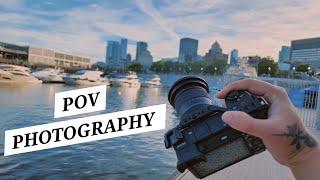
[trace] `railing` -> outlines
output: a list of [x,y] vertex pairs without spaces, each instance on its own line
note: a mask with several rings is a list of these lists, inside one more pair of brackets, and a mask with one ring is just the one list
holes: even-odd
[[[286,89],[289,97],[293,104],[296,108],[304,124],[309,128],[316,129],[320,130],[320,96],[318,96],[318,92],[320,88],[320,81],[312,80],[306,80],[292,79],[280,78],[262,77],[258,77],[257,79],[265,81],[275,85],[280,86]],[[234,81],[242,79],[244,77],[237,76],[225,75],[223,79],[224,79],[224,86]]]

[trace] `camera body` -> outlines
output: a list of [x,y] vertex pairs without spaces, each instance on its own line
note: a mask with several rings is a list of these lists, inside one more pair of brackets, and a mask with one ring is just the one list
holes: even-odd
[[207,83],[201,78],[193,76],[189,76],[179,80],[174,84],[169,93],[169,102],[174,106],[178,113],[181,122],[174,128],[168,131],[165,135],[165,144],[166,148],[174,147],[178,159],[177,168],[181,173],[188,168],[197,178],[202,178],[251,156],[264,151],[265,147],[261,139],[236,130],[224,123],[221,118],[222,114],[226,111],[235,110],[243,111],[249,114],[253,117],[266,120],[268,112],[268,104],[263,98],[255,96],[245,91],[232,91],[225,97],[226,108],[220,107],[213,105],[209,96],[209,91]]

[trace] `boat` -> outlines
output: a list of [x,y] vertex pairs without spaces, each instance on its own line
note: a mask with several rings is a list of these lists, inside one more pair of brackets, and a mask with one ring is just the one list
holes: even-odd
[[110,81],[107,78],[103,77],[102,78],[103,72],[99,71],[83,70],[77,70],[75,74],[67,75],[64,77],[63,78],[65,82],[65,84],[72,85],[110,85]]
[[63,71],[59,69],[47,68],[31,73],[36,77],[44,82],[49,83],[64,83],[63,75]]
[[141,86],[144,87],[162,87],[161,80],[159,76],[158,75],[154,75],[152,79],[148,80],[142,81]]
[[21,66],[6,64],[0,64],[0,82],[3,83],[42,83],[42,81],[38,79],[34,76],[31,73],[31,72],[30,68]]
[[114,86],[118,86],[133,87],[140,87],[141,85],[141,83],[140,83],[137,75],[135,74],[137,73],[129,72],[129,74],[127,75],[115,77],[110,79],[112,85]]

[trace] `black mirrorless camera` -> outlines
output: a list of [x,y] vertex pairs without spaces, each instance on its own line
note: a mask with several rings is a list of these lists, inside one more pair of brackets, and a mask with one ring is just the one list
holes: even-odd
[[187,76],[175,82],[169,92],[168,97],[169,102],[175,109],[178,114],[180,121],[176,127],[168,131],[165,135],[165,144],[166,148],[174,147],[178,159],[177,168],[181,173],[188,169],[198,178],[202,178],[256,154],[264,151],[265,147],[261,139],[236,130],[224,123],[221,119],[222,114],[226,111],[233,110],[243,111],[249,114],[253,117],[261,119],[266,119],[268,114],[268,104],[263,98],[252,95],[245,91],[232,91],[225,97],[226,108],[216,106],[212,105],[212,101],[209,95],[209,90],[208,85],[205,80],[195,76]]

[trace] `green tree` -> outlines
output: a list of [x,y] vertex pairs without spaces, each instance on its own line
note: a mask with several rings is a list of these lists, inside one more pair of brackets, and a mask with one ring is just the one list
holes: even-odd
[[91,69],[94,69],[105,70],[107,66],[106,63],[100,61],[98,62],[97,62],[93,64],[92,63]]
[[303,64],[299,65],[296,69],[296,71],[301,72],[308,72],[309,64]]
[[227,62],[225,61],[218,60],[214,61],[191,61],[183,63],[177,62],[167,61],[159,60],[161,61],[154,62],[151,67],[151,71],[155,72],[170,73],[175,72],[184,73],[182,72],[191,73],[203,73],[217,75],[223,74],[225,71],[227,66]]
[[126,67],[127,72],[128,71],[132,71],[138,73],[140,73],[144,71],[144,69],[143,65],[139,64],[141,63],[134,62],[130,64]]
[[216,60],[214,61],[207,61],[207,63],[205,65],[204,69],[204,73],[208,74],[217,75],[221,75],[226,71],[227,67],[227,62],[222,60]]
[[258,75],[267,74],[269,74],[271,76],[276,76],[278,74],[279,70],[278,63],[274,62],[274,60],[270,57],[265,57],[261,59],[258,64]]

